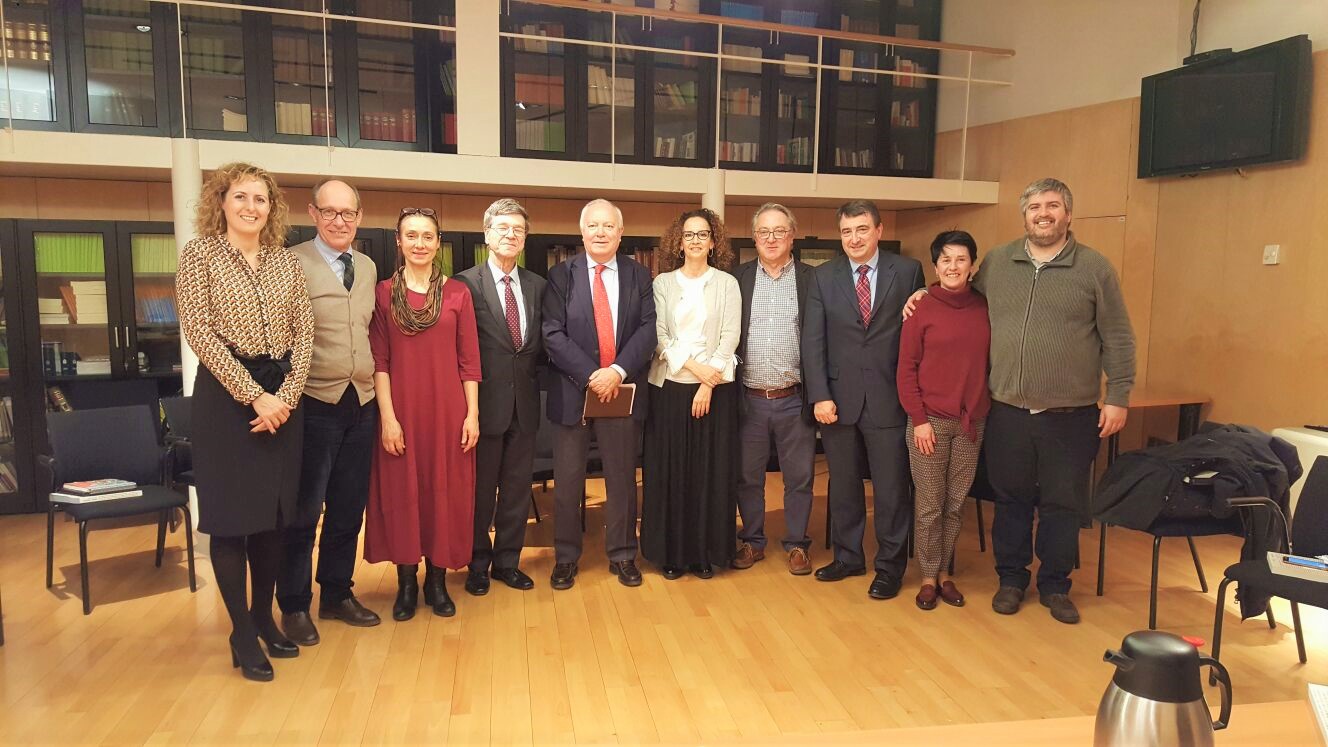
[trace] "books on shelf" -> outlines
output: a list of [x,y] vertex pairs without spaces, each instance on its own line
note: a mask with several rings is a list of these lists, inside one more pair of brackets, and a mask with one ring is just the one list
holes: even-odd
[[726,43],[722,47],[722,54],[746,58],[752,58],[751,61],[743,60],[724,59],[722,65],[724,72],[743,72],[760,73],[762,69],[762,63],[758,61],[763,57],[763,50],[759,47],[747,45],[730,44]]
[[856,150],[847,148],[835,148],[835,165],[839,167],[862,168],[873,168],[874,152],[869,148]]
[[912,60],[905,58],[895,58],[895,70],[901,74],[894,76],[894,83],[895,87],[916,88],[924,88],[928,86],[930,78],[914,77],[914,74],[930,74],[930,69]]
[[516,125],[516,132],[517,148],[523,150],[562,152],[566,149],[565,143],[566,129],[565,123],[561,121],[537,120],[517,120]]
[[102,233],[53,233],[41,232],[33,235],[34,248],[36,253],[36,269],[39,274],[86,274],[99,275],[105,273],[105,262]]
[[810,100],[807,96],[801,96],[789,93],[781,92],[778,99],[778,118],[806,119],[810,118],[812,110]]
[[742,162],[755,162],[759,159],[760,143],[752,142],[743,142],[721,141],[719,145],[720,152],[719,156],[721,161]]
[[676,83],[656,83],[655,94],[656,110],[683,110],[697,107],[697,81],[685,81],[680,84]]
[[810,165],[812,157],[811,137],[792,138],[777,146],[776,161],[781,164],[798,165]]
[[18,482],[15,470],[14,465],[8,458],[0,460],[0,491],[7,492],[14,492],[18,490]]
[[64,299],[59,298],[38,298],[39,324],[44,325],[66,325],[70,323],[70,314],[66,311]]
[[61,490],[66,493],[76,495],[94,495],[119,492],[130,490],[138,487],[137,483],[120,479],[110,478],[67,482],[62,485]]
[[109,375],[111,372],[111,364],[109,356],[91,356],[78,359],[75,363],[75,371],[77,375]]
[[780,11],[780,18],[779,22],[786,25],[809,27],[815,27],[817,24],[817,13],[813,11],[804,11],[785,9]]
[[754,90],[748,87],[740,88],[724,88],[721,98],[721,113],[745,115],[759,115],[761,111],[761,92],[758,88]]
[[892,127],[915,128],[920,127],[920,101],[916,100],[909,101],[892,101],[890,120]]
[[730,0],[723,0],[720,5],[720,15],[726,17],[760,21],[763,20],[763,10],[761,6],[757,4],[737,2]]
[[0,398],[0,443],[7,443],[14,441],[13,423],[12,400],[12,396],[4,396]]
[[222,115],[223,131],[232,132],[248,132],[248,127],[247,114],[243,113],[235,112],[227,108],[222,108]]
[[92,495],[81,495],[62,492],[53,492],[49,494],[49,499],[52,503],[71,504],[84,504],[138,497],[143,495],[142,489],[135,488],[130,490]]
[[[561,110],[565,106],[564,79],[560,76],[517,72],[515,76],[515,98],[517,102],[526,106],[544,106]],[[591,70],[597,69],[594,65]],[[603,103],[608,103],[606,98]],[[603,73],[602,67],[599,72]]]
[[324,136],[330,134],[335,135],[335,122],[327,108],[322,106],[314,106],[308,103],[279,101],[276,104],[276,115],[277,133],[285,134]]
[[360,139],[399,142],[415,142],[417,121],[415,111],[404,107],[400,112],[361,112],[360,117]]
[[696,132],[686,132],[680,137],[655,137],[654,146],[654,153],[655,157],[689,159],[696,159]]
[[[79,324],[108,324],[108,318],[105,281],[98,281],[70,281],[67,285],[70,295],[65,297],[73,322]],[[60,291],[65,295],[65,288]]]
[[[808,76],[811,72],[809,67],[805,64],[791,64],[782,66],[784,75],[799,76]],[[810,62],[810,56],[806,55],[794,54],[785,53],[783,60],[795,63],[806,63]]]
[[132,265],[134,273],[171,274],[176,273],[178,266],[178,255],[174,236],[163,234],[132,234],[131,241]]
[[[614,79],[611,86],[609,71],[600,65],[591,65],[587,67],[588,79],[587,101],[590,106],[602,105],[607,106],[613,102],[611,95],[616,98],[617,107],[632,107],[635,103],[635,78],[620,76]],[[556,82],[556,89],[552,89],[548,92],[557,96],[543,102],[560,107],[563,103],[562,94],[563,83],[561,78],[545,76]],[[695,98],[696,83],[690,81],[692,99]],[[532,99],[518,95],[518,99],[527,104],[531,103]],[[656,91],[657,97],[661,87],[669,84],[657,84]],[[678,94],[683,96],[683,89],[679,88]]]

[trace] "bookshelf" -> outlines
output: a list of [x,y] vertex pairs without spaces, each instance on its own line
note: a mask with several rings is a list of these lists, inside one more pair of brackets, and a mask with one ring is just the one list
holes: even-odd
[[68,88],[63,84],[67,76],[64,15],[47,0],[30,0],[22,3],[5,2],[3,30],[5,62],[10,72],[0,82],[0,118],[7,122],[12,115],[16,127],[24,129],[67,129],[69,125]]

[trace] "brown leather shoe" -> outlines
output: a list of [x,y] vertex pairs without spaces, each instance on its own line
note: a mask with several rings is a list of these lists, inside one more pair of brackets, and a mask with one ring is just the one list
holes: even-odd
[[947,604],[956,607],[962,607],[965,603],[965,598],[959,591],[952,580],[946,580],[942,584],[939,594],[941,600]]
[[935,609],[938,603],[939,595],[935,586],[931,584],[923,584],[915,598],[916,605],[923,610],[931,610]]
[[1077,624],[1081,619],[1078,611],[1068,594],[1058,593],[1050,593],[1048,594],[1040,594],[1040,601],[1042,605],[1048,607],[1052,618],[1066,624]]
[[752,567],[757,562],[764,559],[765,553],[763,548],[758,549],[749,544],[743,541],[731,562],[732,569],[747,569]]
[[320,620],[336,619],[355,627],[368,627],[377,626],[381,621],[377,614],[363,606],[353,595],[333,604],[320,604],[318,616]]
[[320,641],[320,637],[316,627],[307,611],[282,614],[282,629],[286,636],[300,646],[310,646],[317,645]]
[[1006,586],[1000,586],[992,600],[992,609],[999,614],[1011,615],[1017,613],[1024,598],[1024,590],[1016,587]]
[[809,575],[812,571],[812,565],[808,551],[800,547],[796,547],[788,552],[787,562],[789,571],[792,575],[799,576]]

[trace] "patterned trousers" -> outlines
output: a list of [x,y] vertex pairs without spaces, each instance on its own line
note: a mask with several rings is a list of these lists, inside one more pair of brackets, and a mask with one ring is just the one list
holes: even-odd
[[932,456],[923,455],[917,448],[912,419],[907,422],[906,439],[915,490],[915,546],[918,565],[922,578],[935,578],[941,567],[950,561],[961,526],[963,504],[972,485],[979,457],[985,421],[976,421],[977,442],[972,442],[962,430],[959,420],[929,417],[936,441]]

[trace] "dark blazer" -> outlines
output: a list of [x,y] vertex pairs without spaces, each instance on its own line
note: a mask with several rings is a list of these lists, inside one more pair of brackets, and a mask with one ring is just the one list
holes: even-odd
[[500,435],[509,429],[515,408],[519,431],[536,432],[540,423],[538,365],[543,355],[542,302],[546,281],[527,269],[517,268],[527,324],[524,344],[520,350],[515,349],[507,324],[504,301],[499,294],[488,261],[459,273],[455,277],[469,288],[475,309],[483,377],[479,392],[479,414],[481,435]]
[[[552,422],[567,425],[580,424],[589,376],[600,367],[590,279],[585,251],[550,269],[543,299],[543,323],[544,341],[553,375],[548,394],[547,415]],[[645,420],[647,399],[644,387],[657,341],[654,299],[650,270],[620,252],[616,257],[619,286],[616,338],[617,355],[614,362],[628,373],[625,382],[641,384],[633,410],[633,419]]]
[[[759,260],[752,260],[736,267],[733,272],[737,279],[742,297],[742,335],[737,352],[739,362],[734,379],[741,385],[743,380],[743,363],[747,356],[746,348],[748,331],[750,326],[756,274],[759,270]],[[795,273],[799,326],[805,319],[813,272],[813,267],[795,259],[793,265]],[[806,367],[804,361],[801,367],[801,380],[805,383],[800,395],[804,405],[803,417],[812,423],[810,406],[806,397]],[[746,407],[747,397],[740,397],[741,409]]]
[[802,357],[808,401],[812,403],[833,399],[837,408],[838,424],[855,425],[865,409],[870,413],[872,424],[881,427],[905,426],[907,418],[898,400],[896,379],[902,307],[911,294],[926,284],[921,264],[913,259],[878,250],[876,292],[870,324],[865,330],[860,320],[855,284],[849,260],[844,254],[815,268],[802,329]]

